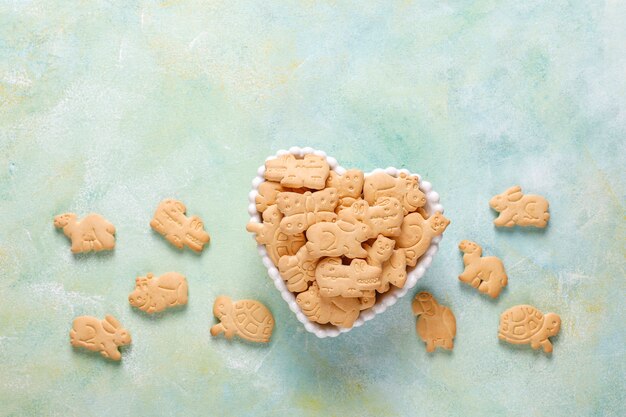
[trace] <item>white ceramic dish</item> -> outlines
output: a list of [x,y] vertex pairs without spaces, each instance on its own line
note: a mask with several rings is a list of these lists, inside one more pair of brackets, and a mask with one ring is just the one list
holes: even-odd
[[[268,256],[264,245],[258,245],[258,251],[262,258],[263,264],[267,267],[269,275],[291,310],[295,313],[298,320],[304,325],[305,329],[320,338],[335,337],[352,329],[358,327],[382,313],[410,290],[425,273],[438,249],[438,244],[443,236],[437,236],[432,241],[430,246],[426,252],[419,260],[415,266],[407,269],[407,280],[403,289],[393,287],[389,291],[379,296],[375,305],[369,309],[363,310],[352,328],[341,328],[331,325],[322,325],[309,321],[299,307],[294,294],[288,290],[277,268]],[[439,194],[433,190],[430,183],[421,179],[420,175],[411,173],[407,170],[390,167],[385,169],[377,169],[364,175],[367,176],[379,172],[385,172],[393,176],[403,172],[410,175],[418,175],[420,179],[420,189],[426,196],[427,201],[425,207],[428,213],[432,214],[436,211],[443,213],[444,209],[439,202]],[[326,158],[331,169],[341,175],[347,170],[340,166],[335,158],[327,156],[325,152],[306,147],[305,148],[293,147],[288,150],[279,150],[275,156],[270,156],[267,160],[274,159],[282,155],[290,153],[299,157],[308,154],[314,154]],[[264,180],[265,166],[263,165],[257,170],[257,175],[252,182],[252,190],[249,194],[249,213],[251,222],[261,222],[261,215],[256,211],[255,198],[258,194],[258,187]]]

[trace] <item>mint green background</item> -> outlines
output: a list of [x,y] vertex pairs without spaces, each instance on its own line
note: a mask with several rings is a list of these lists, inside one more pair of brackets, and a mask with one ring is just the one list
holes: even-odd
[[[625,410],[624,237],[626,98],[626,5],[624,1],[283,1],[0,1],[0,415],[83,415],[384,416],[445,415],[618,416]],[[321,340],[304,331],[273,287],[246,230],[249,183],[266,156],[291,145],[314,146],[336,157],[343,166],[365,169],[393,166],[418,172],[433,183],[452,222],[430,270],[409,295],[373,321],[339,338]],[[210,338],[212,300],[219,294],[260,299],[274,312],[277,325],[269,347]],[[500,312],[522,302],[561,314],[563,325],[552,356],[500,343],[496,336]],[[153,209],[165,197],[177,197],[205,220],[213,241],[201,256],[176,250],[148,228]],[[73,317],[84,314],[100,316],[111,312],[132,332],[133,342],[119,365],[71,348],[67,336]],[[127,299],[136,275],[179,270],[190,280],[189,307],[150,318],[130,308]],[[514,184],[549,198],[552,217],[548,230],[494,230],[488,198]],[[454,352],[427,353],[415,333],[409,300],[417,290],[430,290],[456,313],[458,329]],[[67,239],[52,227],[53,215],[67,211],[101,213],[117,226],[117,247],[113,253],[73,257]],[[463,262],[456,246],[461,239],[473,239],[504,260],[511,282],[498,300],[492,301],[457,281]]]

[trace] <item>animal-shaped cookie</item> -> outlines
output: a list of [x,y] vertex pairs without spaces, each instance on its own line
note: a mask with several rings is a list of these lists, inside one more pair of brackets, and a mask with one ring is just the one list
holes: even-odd
[[403,209],[399,201],[392,197],[380,197],[372,207],[368,202],[362,199],[356,200],[349,209],[344,209],[339,212],[339,217],[349,222],[360,221],[368,225],[371,229],[371,233],[370,237],[373,238],[381,234],[385,236],[398,236],[401,231],[401,225],[404,218],[403,213]]
[[380,294],[389,290],[389,284],[391,284],[398,288],[403,288],[407,280],[406,261],[406,256],[403,249],[397,249],[399,250],[394,250],[391,256],[383,265],[381,277],[381,285],[377,290]]
[[499,216],[494,220],[494,224],[498,227],[529,226],[534,226],[540,228],[546,227],[550,217],[548,210],[549,205],[547,200],[543,197],[538,195],[523,195],[520,186],[515,186],[508,189],[501,194],[495,196],[488,202],[492,209],[499,212]]
[[152,273],[148,273],[145,277],[136,277],[135,288],[128,298],[131,305],[150,314],[156,313],[175,306],[187,304],[188,298],[188,286],[186,278],[182,275],[176,272],[170,272],[155,278]]
[[360,306],[360,310],[364,310],[370,308],[374,306],[376,302],[376,290],[366,290],[362,291],[363,295],[359,298]]
[[353,259],[349,265],[343,265],[341,258],[325,258],[318,262],[315,272],[315,278],[319,288],[320,295],[325,298],[338,296],[347,297],[364,297],[364,291],[374,290],[380,286],[380,282],[381,268],[368,265],[366,261],[362,259]]
[[274,319],[268,308],[256,300],[241,300],[234,302],[227,296],[220,296],[214,301],[213,313],[221,322],[213,326],[210,331],[211,335],[214,336],[224,333],[225,337],[230,340],[235,335],[251,342],[261,343],[265,343],[269,342],[274,326]]
[[453,340],[456,334],[456,320],[451,310],[447,307],[439,305],[433,296],[427,292],[419,292],[412,303],[412,308],[414,315],[419,316],[416,323],[416,329],[418,334],[426,344],[426,351],[433,352],[437,346],[449,350],[453,350]]
[[329,257],[346,256],[350,258],[365,258],[368,252],[362,248],[361,243],[367,240],[371,233],[371,229],[366,224],[359,222],[352,223],[341,220],[335,222],[323,222],[312,225],[306,232],[307,241],[306,246],[311,255],[318,258],[325,257]]
[[166,199],[159,204],[149,225],[156,231],[163,236],[173,245],[179,249],[183,249],[185,245],[196,252],[201,252],[205,244],[209,242],[210,238],[204,229],[204,224],[198,216],[186,217],[186,206],[180,201],[172,199]]
[[106,315],[104,320],[89,316],[81,316],[74,319],[72,327],[70,331],[70,341],[72,346],[77,347],[81,347],[93,351],[98,352],[104,357],[113,360],[119,361],[122,357],[118,347],[131,344],[131,334],[112,316]]
[[335,188],[337,191],[337,195],[339,199],[349,198],[356,199],[360,197],[361,195],[364,183],[364,176],[363,172],[357,169],[351,169],[346,171],[342,176],[331,170],[325,186]]
[[306,247],[302,246],[294,256],[283,256],[279,258],[278,266],[281,276],[286,282],[287,289],[292,292],[301,292],[306,290],[309,283],[315,280],[315,270],[320,258],[315,258],[310,255]]
[[276,204],[276,198],[279,193],[286,190],[278,183],[269,181],[265,181],[258,185],[258,194],[255,198],[255,202],[256,208],[259,213],[263,213],[269,206]]
[[334,211],[338,201],[336,189],[332,188],[326,188],[326,189],[312,193],[308,191],[302,194],[291,192],[282,192],[277,195],[276,202],[279,209],[284,215],[280,223],[281,230],[287,234],[291,234],[302,233],[310,226],[318,222],[324,221],[329,222],[336,219],[336,215]]
[[267,160],[265,164],[265,180],[279,182],[282,186],[292,188],[299,188],[304,187],[312,189],[319,190],[324,188],[330,171],[326,158],[311,154],[306,155],[301,159],[297,159],[293,154],[286,154],[274,159]]
[[396,242],[392,239],[379,235],[371,247],[364,245],[368,253],[367,262],[373,266],[377,266],[381,268],[381,281],[380,285],[377,289],[378,293],[383,293],[389,290],[389,283],[401,289],[406,281],[406,257],[403,249],[393,250]]
[[420,214],[416,212],[408,215],[404,218],[401,228],[401,233],[396,239],[396,247],[404,249],[406,259],[407,266],[415,266],[419,258],[425,253],[434,237],[442,234],[450,223],[450,221],[438,212],[426,219]]
[[366,177],[363,189],[364,198],[371,206],[380,197],[392,197],[397,199],[403,206],[404,215],[414,211],[418,208],[424,206],[426,202],[425,194],[419,188],[419,181],[417,176],[410,176],[404,173],[400,173],[397,178],[383,172],[379,172]]
[[550,313],[544,314],[535,307],[528,305],[517,305],[501,313],[498,337],[502,340],[514,344],[530,344],[533,349],[543,348],[544,352],[549,353],[553,352],[553,346],[548,338],[556,335],[560,332],[561,322],[560,316],[554,313]]
[[384,236],[381,233],[372,244],[371,246],[366,244],[363,246],[367,253],[367,262],[368,264],[382,269],[383,264],[391,257],[394,249],[395,244],[394,240]]
[[63,230],[63,232],[71,241],[71,249],[72,253],[82,253],[92,251],[112,250],[115,245],[115,227],[103,217],[97,214],[89,214],[79,221],[77,219],[77,215],[73,213],[65,213],[54,217],[54,226]]
[[283,216],[276,205],[267,208],[262,215],[263,223],[253,222],[249,222],[246,227],[247,231],[256,234],[255,240],[261,245],[265,245],[268,255],[275,265],[278,265],[279,259],[283,256],[287,256],[295,255],[298,251],[306,243],[305,238],[303,233],[288,235],[281,231],[279,226]]
[[330,323],[336,326],[347,328],[351,328],[358,317],[361,309],[361,302],[359,298],[347,298],[339,297],[327,298],[321,297],[317,283],[313,282],[308,290],[297,295],[296,300],[302,311],[311,321],[321,324],[325,324]]
[[477,243],[467,240],[462,240],[459,245],[459,249],[464,253],[463,260],[465,267],[464,271],[458,278],[463,282],[494,298],[498,297],[502,289],[508,282],[508,278],[501,260],[495,256],[482,257],[482,249]]

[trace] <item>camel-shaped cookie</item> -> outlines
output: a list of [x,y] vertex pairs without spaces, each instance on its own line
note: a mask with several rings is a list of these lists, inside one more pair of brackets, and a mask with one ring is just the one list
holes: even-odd
[[470,285],[483,293],[487,294],[493,298],[497,298],[503,287],[507,285],[508,278],[501,260],[496,257],[482,257],[482,249],[477,243],[467,240],[462,240],[459,245],[459,249],[464,253],[463,258],[465,269],[461,275],[459,275],[459,280]]
[[312,154],[305,155],[302,159],[297,159],[293,154],[286,154],[274,159],[267,160],[265,164],[265,180],[279,182],[282,186],[290,188],[299,188],[304,187],[312,189],[319,190],[324,188],[330,171],[326,158]]
[[131,344],[131,335],[113,316],[107,315],[104,320],[89,316],[81,316],[74,319],[70,335],[71,346],[80,347],[93,351],[98,352],[104,357],[113,360],[119,361],[122,357],[117,347]]
[[419,258],[425,253],[434,237],[442,234],[450,223],[450,221],[438,212],[426,219],[420,214],[416,212],[407,215],[404,219],[401,228],[401,233],[396,239],[397,247],[404,249],[407,266],[415,266]]
[[412,303],[412,308],[414,315],[419,316],[416,323],[416,329],[418,334],[426,344],[426,348],[427,352],[433,352],[437,346],[449,350],[453,350],[453,340],[456,334],[456,320],[451,310],[447,307],[439,305],[433,296],[427,292],[419,292]]
[[196,252],[201,252],[205,244],[209,243],[210,237],[204,230],[204,224],[198,216],[186,217],[186,206],[180,201],[173,199],[165,199],[158,205],[153,218],[150,223],[151,228],[162,235],[173,245],[179,249],[183,249],[185,245]]
[[374,290],[380,286],[380,282],[381,268],[372,266],[362,259],[353,259],[349,265],[343,265],[341,258],[331,258],[323,258],[318,264],[315,271],[315,279],[319,287],[320,295],[325,298],[341,296],[351,298],[362,297],[367,295],[364,291]]
[[361,309],[361,302],[359,298],[347,298],[339,297],[327,298],[321,297],[317,283],[313,282],[308,290],[297,295],[296,300],[302,311],[309,319],[310,321],[322,324],[330,323],[336,326],[347,328],[351,328],[358,317]]
[[403,213],[403,209],[399,201],[392,197],[379,197],[372,207],[367,201],[360,199],[354,201],[350,208],[339,211],[338,217],[353,223],[356,219],[366,224],[371,228],[370,238],[374,238],[381,234],[385,236],[398,236],[401,231],[401,225],[404,218]]
[[77,215],[73,213],[65,213],[54,217],[54,226],[63,230],[63,232],[71,241],[71,249],[72,253],[82,253],[92,251],[112,250],[115,245],[115,227],[104,218],[98,214],[89,214],[79,221],[77,219]]
[[186,278],[182,275],[176,272],[170,272],[155,278],[152,273],[148,273],[146,277],[137,277],[135,289],[129,296],[129,302],[132,306],[140,309],[149,314],[160,312],[171,307],[187,304],[188,298],[188,287]]
[[287,234],[303,233],[310,225],[324,221],[328,222],[334,221],[337,217],[334,211],[338,201],[336,189],[332,188],[326,188],[326,189],[312,193],[308,191],[302,194],[291,192],[282,192],[277,195],[276,202],[279,209],[284,215],[280,223],[281,230]]
[[306,247],[302,246],[294,256],[281,256],[278,263],[278,268],[282,278],[286,281],[287,289],[292,292],[301,292],[306,290],[309,283],[315,280],[315,272],[319,258],[315,258],[310,255]]
[[263,223],[253,222],[249,222],[246,227],[247,231],[256,234],[255,240],[261,245],[265,245],[268,255],[275,265],[279,265],[279,259],[283,256],[288,256],[295,255],[298,251],[305,243],[305,238],[303,233],[288,235],[282,232],[279,226],[283,216],[277,206],[274,205],[267,208],[262,215]]
[[365,258],[368,252],[362,248],[361,243],[367,240],[371,233],[369,226],[360,222],[352,223],[341,220],[335,222],[323,222],[312,225],[306,232],[307,241],[306,246],[312,256],[317,258],[328,257],[346,256],[350,258]]
[[378,172],[366,177],[363,189],[364,199],[372,206],[379,197],[392,197],[398,200],[403,206],[403,214],[405,215],[416,210],[419,207],[425,206],[426,198],[424,194],[419,188],[419,180],[417,176],[410,176],[404,173],[400,173],[397,178],[383,172]]
[[534,226],[540,228],[546,227],[550,217],[548,210],[549,204],[545,198],[538,195],[523,195],[520,186],[515,186],[508,189],[503,193],[495,196],[489,201],[490,207],[501,214],[494,220],[494,224],[498,227],[529,226]]

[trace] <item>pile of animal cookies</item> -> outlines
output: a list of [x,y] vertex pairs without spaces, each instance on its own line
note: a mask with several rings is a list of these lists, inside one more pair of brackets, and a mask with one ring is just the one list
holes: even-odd
[[[290,153],[265,161],[264,181],[259,184],[254,204],[262,220],[248,223],[247,230],[255,234],[256,242],[265,247],[267,255],[277,268],[288,290],[295,294],[298,306],[311,322],[350,328],[363,310],[371,308],[380,296],[392,288],[403,288],[407,278],[407,270],[413,267],[429,247],[433,238],[442,234],[450,222],[439,212],[429,215],[424,207],[426,199],[420,188],[419,177],[401,173],[396,177],[380,171],[367,176],[362,171],[352,169],[340,174],[331,169],[325,157],[312,154],[297,157]],[[501,316],[499,338],[513,344],[530,344],[535,349],[542,347],[545,352],[552,352],[552,345],[548,338],[557,334],[560,329],[560,317],[553,313],[543,314],[533,306],[521,305],[506,310]],[[488,204],[500,215],[493,221],[496,227],[531,226],[543,228],[549,221],[548,202],[538,195],[523,195],[520,186],[515,186],[492,198]],[[450,309],[439,304],[431,294],[419,292],[412,303],[413,313],[420,316],[417,321],[417,332],[426,343],[427,351],[432,352],[437,346],[452,350],[456,329],[456,321]],[[497,298],[508,280],[502,261],[495,256],[482,257],[482,248],[475,242],[464,240],[459,244],[465,267],[458,279],[492,298]]]
[[341,175],[331,169],[325,157],[312,154],[297,159],[292,153],[265,161],[265,181],[259,184],[255,204],[263,222],[248,222],[247,230],[256,234],[256,242],[265,246],[268,256],[277,267],[289,291],[297,295],[296,300],[302,311],[312,322],[350,328],[363,310],[371,308],[379,296],[393,288],[403,288],[407,278],[407,268],[414,267],[419,259],[428,249],[434,237],[442,234],[450,222],[439,211],[430,216],[424,208],[426,197],[420,189],[419,177],[401,173],[396,177],[381,171],[365,177],[362,171],[355,169],[348,170]]
[[[252,300],[241,300],[234,303],[228,296],[219,296],[214,303],[213,313],[221,321],[209,330],[213,336],[223,333],[229,339],[236,335],[251,342],[268,342],[275,322],[269,310],[260,302]],[[185,305],[188,301],[188,285],[186,277],[176,272],[169,272],[157,277],[150,273],[135,279],[134,288],[127,298],[131,306],[148,314],[158,313],[170,308]],[[196,252],[201,252],[210,239],[204,228],[204,222],[197,216],[186,216],[186,207],[182,202],[172,199],[166,199],[159,204],[150,223],[152,229],[164,236],[166,240],[179,249],[187,247]],[[103,357],[114,360],[121,360],[119,347],[131,344],[131,335],[116,318],[107,314],[103,320],[90,316],[81,316],[74,319],[70,333],[70,342],[72,346],[99,352]],[[74,213],[60,214],[54,218],[54,226],[61,230],[71,241],[71,251],[76,254],[114,249],[116,228],[99,214],[89,214],[79,221]]]

